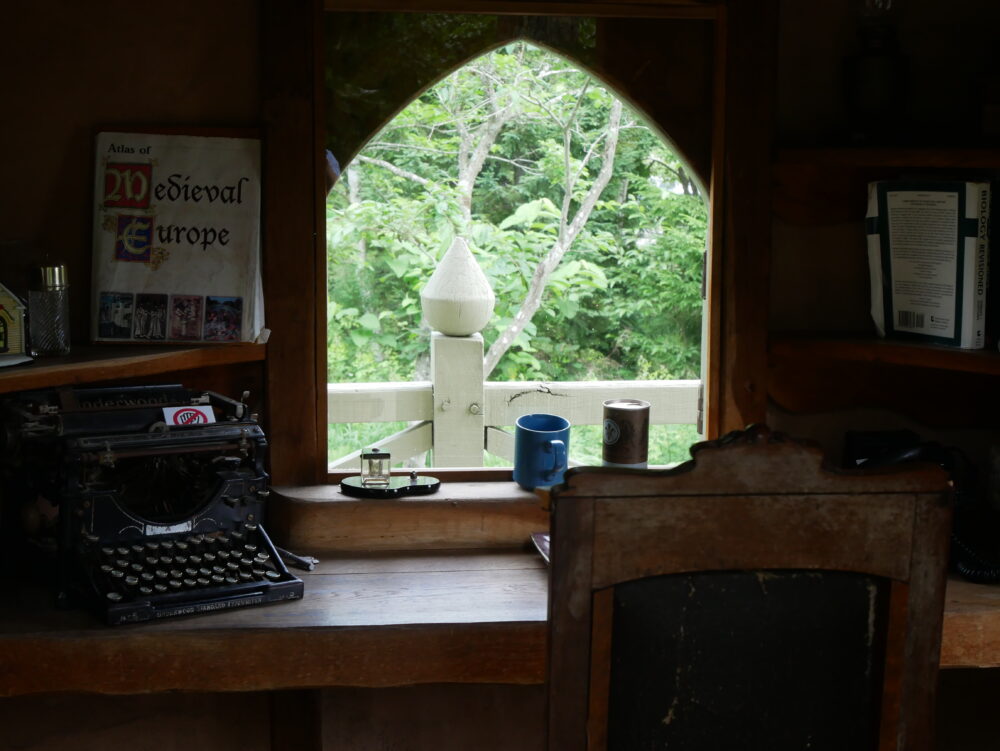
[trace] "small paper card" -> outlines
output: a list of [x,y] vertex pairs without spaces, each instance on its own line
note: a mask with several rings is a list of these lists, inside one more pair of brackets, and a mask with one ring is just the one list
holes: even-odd
[[163,408],[165,421],[168,426],[187,426],[214,423],[216,422],[213,410],[210,406],[186,406],[182,407],[169,407]]

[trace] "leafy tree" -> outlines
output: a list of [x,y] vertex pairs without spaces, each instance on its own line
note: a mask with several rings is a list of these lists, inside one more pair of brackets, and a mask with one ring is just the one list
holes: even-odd
[[497,293],[497,313],[484,335],[487,345],[486,368],[496,380],[557,380],[697,377],[700,362],[701,268],[707,214],[698,187],[668,145],[587,74],[548,52],[520,42],[503,47],[468,64],[422,94],[372,139],[349,166],[328,200],[329,364],[332,381],[384,381],[426,377],[429,332],[421,321],[419,292],[456,234],[468,240]]

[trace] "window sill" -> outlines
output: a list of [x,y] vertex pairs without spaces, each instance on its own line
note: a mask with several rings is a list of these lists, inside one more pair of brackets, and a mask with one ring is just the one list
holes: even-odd
[[549,519],[540,497],[521,488],[511,481],[449,481],[442,474],[441,490],[431,495],[402,497],[397,499],[361,499],[343,495],[336,484],[299,487],[278,487],[273,489],[268,510],[268,529],[278,543],[295,552],[315,554],[399,550],[517,548],[529,546],[531,533],[548,529]]

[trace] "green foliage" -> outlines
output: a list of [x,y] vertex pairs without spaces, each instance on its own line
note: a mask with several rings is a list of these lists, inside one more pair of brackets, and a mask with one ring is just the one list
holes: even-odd
[[[338,382],[407,380],[428,377],[429,331],[421,319],[419,293],[456,234],[467,238],[498,297],[494,317],[483,334],[488,347],[513,320],[526,295],[536,269],[580,207],[599,170],[613,99],[595,80],[547,51],[517,42],[479,58],[424,92],[371,140],[332,191],[327,202],[329,379]],[[707,222],[705,203],[676,154],[633,114],[626,113],[620,130],[612,177],[572,246],[547,280],[541,307],[492,372],[491,380],[586,380],[698,378],[700,362],[702,260]],[[470,211],[463,211],[462,152],[498,116],[506,118],[475,181]]]

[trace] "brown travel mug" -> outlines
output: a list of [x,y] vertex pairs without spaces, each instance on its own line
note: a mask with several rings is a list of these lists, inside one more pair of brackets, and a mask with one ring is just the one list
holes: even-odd
[[650,403],[642,400],[634,399],[611,399],[603,402],[604,411],[603,434],[603,466],[647,468]]

